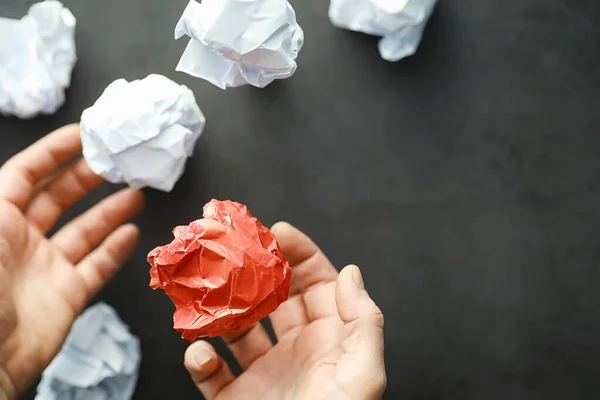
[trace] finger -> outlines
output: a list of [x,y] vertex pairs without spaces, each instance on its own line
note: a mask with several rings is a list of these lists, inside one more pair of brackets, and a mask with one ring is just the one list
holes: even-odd
[[81,152],[81,144],[79,126],[74,124],[60,128],[36,142],[28,148],[9,159],[0,169],[0,196],[20,208],[24,208],[39,182],[54,172]]
[[194,343],[189,346],[185,353],[184,360],[184,364],[191,376],[194,383],[207,400],[211,400],[215,399],[221,390],[229,384],[234,381],[234,377],[230,369],[221,357],[219,357],[214,348],[207,342],[201,340]]
[[256,360],[268,352],[273,346],[273,345],[266,331],[260,322],[259,322],[242,331],[230,333],[223,336],[225,342],[236,359],[242,369],[247,369]]
[[89,210],[64,226],[51,238],[52,242],[61,250],[67,259],[74,263],[78,262],[95,248],[112,232],[139,212],[143,206],[144,201],[143,194],[139,191],[132,189],[124,189],[105,199]]
[[[293,283],[290,298],[299,293],[302,294],[307,320],[310,321],[338,314],[335,304],[334,287],[338,272],[316,244],[307,236],[286,222],[279,222],[272,227],[272,231],[276,238],[286,259],[290,262],[293,272]],[[272,321],[275,329],[286,330],[281,327],[289,327],[293,325],[284,314],[280,313],[273,316]]]
[[308,290],[312,287],[320,284],[336,280],[338,273],[331,263],[313,241],[303,233],[291,225],[285,222],[277,222],[271,229],[284,255],[289,262],[292,268],[297,285],[296,290],[303,292]]
[[101,184],[104,180],[90,169],[84,159],[80,159],[65,169],[43,187],[40,192],[34,195],[25,212],[26,218],[44,234],[46,234],[66,210],[83,197]]
[[138,240],[139,232],[138,228],[132,224],[128,224],[120,227],[110,234],[99,247],[84,258],[77,266],[75,270],[81,277],[86,291],[86,301],[96,294],[114,275],[131,255],[134,250]]
[[283,341],[287,334],[293,333],[300,328],[306,326],[309,322],[302,296],[298,294],[288,298],[288,300],[282,303],[269,317],[276,337],[278,341]]
[[302,295],[303,301],[305,305],[306,313],[309,322],[338,315],[335,299],[335,290],[336,284],[334,280],[333,282],[329,282],[322,285],[316,286]]
[[336,291],[336,302],[340,318],[344,323],[344,329],[347,336],[342,345],[344,354],[340,363],[340,367],[349,369],[343,374],[347,380],[346,384],[353,388],[358,398],[379,398],[382,394],[386,384],[386,379],[383,353],[384,345],[383,327],[384,323],[382,312],[370,297],[365,289],[360,270],[353,264],[343,269],[338,277]]

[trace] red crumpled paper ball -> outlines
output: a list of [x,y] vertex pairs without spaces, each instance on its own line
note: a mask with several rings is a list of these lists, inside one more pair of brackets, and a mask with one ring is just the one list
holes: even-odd
[[148,254],[148,261],[151,265],[150,274],[151,278],[150,287],[154,289],[162,288],[175,304],[174,329],[181,333],[183,338],[191,342],[202,336],[214,337],[246,328],[270,314],[288,298],[292,274],[288,261],[284,258],[273,234],[250,213],[246,206],[232,201],[219,201],[213,199],[203,207],[203,218],[192,222],[187,226],[179,226],[173,229],[174,239],[169,245],[157,247]]

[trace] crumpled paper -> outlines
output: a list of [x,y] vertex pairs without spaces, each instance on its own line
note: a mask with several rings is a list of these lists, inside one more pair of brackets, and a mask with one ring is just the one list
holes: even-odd
[[244,205],[230,201],[219,201],[213,199],[203,207],[203,219],[194,221],[187,226],[179,226],[172,230],[175,238],[170,244],[156,248],[149,253],[148,260],[151,266],[150,273],[151,278],[150,287],[163,289],[175,304],[174,329],[181,333],[183,338],[191,342],[202,336],[216,337],[232,331],[245,329],[269,314],[288,298],[292,274],[288,261],[284,258],[273,234],[254,217]]
[[47,0],[32,5],[26,16],[19,20],[0,18],[0,113],[4,115],[14,115],[23,119],[31,118],[39,114],[54,114],[65,102],[65,89],[70,86],[72,70],[76,62],[75,32],[76,20],[72,13],[58,1]]
[[295,61],[303,44],[304,33],[296,21],[295,13],[291,5],[285,0],[205,0],[201,3],[191,0],[176,27],[175,39],[188,35],[191,39],[176,69],[196,77],[204,79],[223,89],[249,84],[262,89],[276,79],[288,78],[296,71],[297,65]]
[[136,384],[141,356],[139,339],[130,333],[127,326],[120,320],[114,309],[101,302],[89,308],[77,318],[61,350],[43,373],[41,381],[37,388],[36,400],[76,400],[80,399],[93,400],[131,400]]
[[425,26],[433,11],[437,0],[330,0],[329,16],[333,26],[382,37],[378,45],[379,51],[382,58],[388,61],[394,62],[414,54],[419,46]]
[[206,120],[196,102],[193,92],[184,85],[180,85],[161,75],[152,74],[144,79],[128,82],[122,78],[110,84],[94,105],[83,112],[80,126],[84,157],[92,170],[112,183],[126,182],[132,187],[138,189],[149,186],[169,193],[184,171],[187,159],[192,156],[195,145],[204,128]]

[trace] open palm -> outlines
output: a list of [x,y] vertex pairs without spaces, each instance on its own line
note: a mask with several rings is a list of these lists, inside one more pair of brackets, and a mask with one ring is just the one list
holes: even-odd
[[83,159],[73,160],[82,151],[78,126],[71,125],[55,131],[5,163],[0,170],[0,398],[14,398],[36,379],[60,349],[74,320],[88,301],[118,269],[134,249],[138,235],[137,228],[130,224],[124,225],[142,206],[143,198],[140,192],[128,188],[109,197],[66,225],[50,238],[45,237],[66,209],[102,183],[102,179],[93,173]]
[[258,323],[244,331],[222,337],[245,372],[235,379],[228,367],[207,341],[197,341],[186,350],[185,364],[197,386],[208,400],[253,399],[267,400],[272,399],[379,399],[382,395],[386,381],[383,354],[383,315],[364,289],[360,272],[356,266],[348,266],[339,274],[318,247],[305,235],[287,223],[278,223],[272,229],[294,272],[292,291],[289,300],[282,304],[270,317],[278,341],[274,346],[262,325]]

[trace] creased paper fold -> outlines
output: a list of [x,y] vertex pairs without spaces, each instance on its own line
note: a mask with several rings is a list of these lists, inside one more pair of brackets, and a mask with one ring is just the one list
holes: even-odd
[[43,373],[41,381],[37,388],[36,400],[65,400],[69,399],[112,400],[131,400],[136,384],[141,356],[139,339],[130,333],[127,326],[121,321],[114,309],[104,303],[97,303],[77,318],[61,350]]
[[276,79],[283,79],[291,76],[297,69],[296,59],[303,44],[304,34],[297,22],[294,10],[286,0],[205,0],[201,3],[191,0],[176,27],[175,32],[176,39],[186,35],[191,39],[178,65],[177,70],[206,80],[223,89],[249,84],[260,88],[264,87]]
[[272,312],[289,297],[292,272],[288,262],[284,257],[273,234],[250,213],[246,206],[236,202],[212,200],[204,206],[203,219],[191,222],[188,226],[179,226],[173,229],[174,238],[171,243],[154,249],[148,255],[151,279],[150,286],[154,289],[163,289],[177,307],[174,316],[174,328],[181,333],[183,338],[191,342],[202,336],[212,337],[247,328]]
[[75,32],[76,20],[72,13],[57,0],[48,0],[31,6],[26,16],[19,20],[0,18],[0,113],[6,115],[14,115],[20,118],[27,119],[42,114],[54,114],[65,102],[65,89],[70,86],[72,70],[76,62]]
[[83,147],[83,154],[88,164],[93,171],[113,183],[127,182],[131,187],[138,189],[149,186],[169,193],[184,171],[187,159],[192,156],[195,145],[204,128],[206,120],[198,105],[191,90],[184,85],[180,85],[161,75],[152,74],[144,79],[129,82],[121,78],[110,84],[94,105],[83,112],[81,119],[81,135]]
[[382,37],[378,46],[381,57],[386,60],[394,62],[414,54],[419,46],[424,30],[436,4],[436,0],[330,0],[329,16],[333,25],[337,27]]

